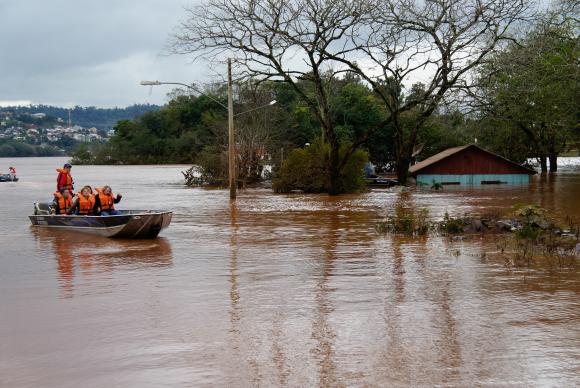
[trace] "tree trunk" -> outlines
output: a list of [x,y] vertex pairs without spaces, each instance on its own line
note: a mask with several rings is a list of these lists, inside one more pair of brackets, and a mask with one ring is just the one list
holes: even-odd
[[398,155],[397,158],[397,164],[396,168],[397,172],[397,179],[399,183],[399,184],[403,185],[407,184],[408,172],[410,165],[410,158],[406,157],[406,155]]
[[436,105],[435,103],[419,114],[408,136],[408,138],[405,142],[404,136],[404,132],[399,119],[400,112],[392,113],[395,116],[393,122],[396,129],[396,134],[395,139],[397,143],[397,148],[398,152],[397,159],[397,176],[399,184],[403,185],[407,184],[408,172],[413,156],[413,150],[417,141],[419,130],[425,122],[431,115],[435,109]]
[[330,143],[331,149],[330,148],[329,169],[329,182],[328,189],[330,195],[336,195],[340,194],[339,179],[339,146],[338,142]]
[[403,131],[399,118],[399,112],[395,111],[390,113],[393,118],[392,121],[395,131],[395,148],[396,152],[395,159],[395,165],[397,176],[398,183],[402,185],[406,184],[407,176],[408,175],[409,161],[407,158],[405,147],[405,143]]
[[557,172],[557,161],[558,155],[556,154],[550,154],[549,157],[549,172]]
[[411,164],[412,158],[412,152],[415,141],[416,134],[412,133],[410,138],[405,145],[404,142],[398,149],[398,153],[396,156],[396,163],[397,179],[400,185],[406,185],[409,173],[409,168]]
[[339,181],[340,166],[339,149],[339,142],[333,127],[331,123],[326,120],[328,115],[326,110],[322,110],[321,118],[322,116],[323,131],[326,141],[330,146],[330,153],[328,163],[328,180],[327,187],[329,195],[335,195],[340,194]]
[[547,166],[547,160],[546,156],[540,156],[539,158],[540,162],[541,170],[542,173],[546,173],[548,171]]

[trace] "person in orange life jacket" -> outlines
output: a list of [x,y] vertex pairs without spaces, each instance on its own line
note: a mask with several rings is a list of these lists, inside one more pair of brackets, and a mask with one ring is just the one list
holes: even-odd
[[95,208],[100,210],[100,215],[105,216],[113,215],[117,215],[120,213],[114,209],[114,204],[119,203],[123,195],[118,194],[114,198],[111,187],[107,185],[101,188],[96,188],[97,193],[95,197],[96,197],[96,201]]
[[16,176],[16,169],[14,167],[10,166],[9,169],[9,173],[12,181],[13,180],[14,180]]
[[66,189],[64,188],[59,192],[54,193],[54,198],[51,209],[51,214],[57,214],[62,215],[67,214],[68,209],[73,205],[73,199],[71,193]]
[[67,214],[88,215],[95,215],[95,197],[92,193],[92,188],[89,186],[84,186],[80,192],[76,196],[71,207],[67,212]]
[[70,173],[72,165],[66,162],[62,169],[55,170],[59,173],[57,177],[57,192],[60,192],[62,188],[68,189],[72,195],[74,188],[74,182]]

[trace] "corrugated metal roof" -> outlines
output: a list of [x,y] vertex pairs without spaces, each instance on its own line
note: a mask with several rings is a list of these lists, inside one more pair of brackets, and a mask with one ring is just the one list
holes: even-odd
[[412,174],[426,167],[442,160],[471,146],[471,144],[447,149],[424,160],[414,165],[409,168],[409,172]]
[[447,149],[424,160],[414,165],[409,168],[409,173],[414,174],[419,171],[446,158],[466,149],[470,147],[474,147],[484,152],[504,160],[509,163],[514,165],[526,171],[531,174],[537,173],[533,170],[518,164],[503,157],[499,155],[490,152],[474,144],[469,144],[463,146],[455,147]]

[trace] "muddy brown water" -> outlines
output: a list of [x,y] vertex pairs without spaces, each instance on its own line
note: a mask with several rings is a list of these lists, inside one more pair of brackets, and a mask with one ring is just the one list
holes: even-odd
[[330,197],[323,195],[274,195],[267,189],[243,190],[235,204],[230,204],[227,190],[185,189],[181,184],[181,166],[75,166],[72,173],[77,184],[108,185],[125,196],[118,207],[136,209],[171,209],[174,213],[173,224],[154,241],[114,240],[32,228],[27,218],[33,201],[50,199],[56,177],[55,169],[66,160],[57,158],[0,159],[0,168],[16,165],[21,182],[0,184],[0,387],[106,387],[289,386],[293,387],[390,386],[549,386],[570,387],[580,385],[580,314],[578,269],[559,271],[542,270],[508,271],[501,263],[481,256],[494,242],[480,239],[454,242],[435,236],[417,239],[378,235],[374,224],[398,206],[427,207],[431,216],[505,210],[517,203],[538,203],[563,218],[570,216],[580,219],[580,174],[563,172],[549,179],[536,176],[530,186],[458,190],[400,192],[396,189],[375,190],[365,194]]

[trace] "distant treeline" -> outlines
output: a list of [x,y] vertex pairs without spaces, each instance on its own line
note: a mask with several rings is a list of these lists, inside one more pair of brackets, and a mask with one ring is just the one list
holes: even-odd
[[0,157],[32,157],[36,156],[40,157],[51,156],[62,156],[63,152],[56,147],[52,146],[44,146],[27,144],[22,142],[9,140],[0,140]]
[[71,120],[73,125],[79,125],[86,128],[95,127],[99,129],[107,130],[111,129],[116,125],[118,121],[132,119],[147,112],[159,110],[160,106],[148,104],[137,104],[122,108],[98,108],[93,106],[89,107],[76,106],[72,109],[40,104],[42,105],[18,106],[0,107],[0,112],[12,112],[16,114],[29,113],[27,114],[42,113],[54,117],[62,119],[65,123],[68,122],[70,109]]

